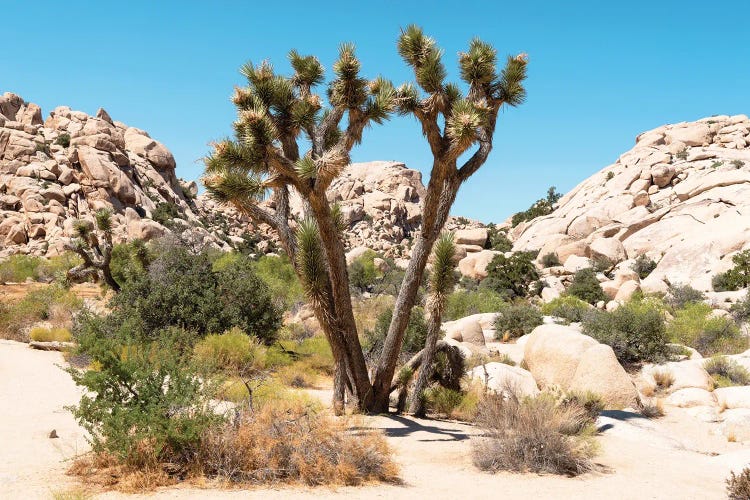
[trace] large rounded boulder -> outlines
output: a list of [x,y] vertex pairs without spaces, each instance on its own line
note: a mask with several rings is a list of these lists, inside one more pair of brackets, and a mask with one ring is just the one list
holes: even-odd
[[581,333],[573,327],[553,324],[545,324],[538,327],[530,334],[525,347],[524,358],[530,372],[540,387],[559,386],[562,390],[581,391],[590,391],[599,395],[608,408],[636,407],[640,404],[637,390],[631,379],[617,360],[611,347],[601,344],[594,339]]

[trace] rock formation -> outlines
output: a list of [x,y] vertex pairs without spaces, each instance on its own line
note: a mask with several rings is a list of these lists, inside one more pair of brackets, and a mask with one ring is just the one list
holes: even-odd
[[[230,207],[220,205],[205,195],[198,195],[198,184],[179,179],[175,173],[176,161],[168,148],[139,129],[114,120],[101,108],[95,117],[63,106],[55,108],[45,120],[40,107],[12,93],[0,95],[0,257],[20,253],[51,256],[63,252],[67,241],[73,234],[73,222],[77,219],[92,219],[96,210],[106,208],[113,211],[113,238],[115,243],[139,238],[147,241],[173,230],[195,245],[207,245],[226,250],[251,242],[261,251],[273,251],[274,236],[266,226],[254,227],[249,220]],[[340,204],[349,227],[345,235],[348,248],[364,246],[394,258],[407,257],[414,232],[420,228],[420,203],[425,190],[420,173],[396,162],[372,162],[351,165],[330,187],[329,199]],[[487,233],[478,222],[452,217],[446,227],[452,230],[468,229],[466,236],[472,250],[482,250],[477,244],[487,240]],[[301,204],[297,198],[293,204],[297,215],[302,216]]]
[[[731,267],[731,255],[750,246],[750,120],[746,115],[706,117],[695,122],[666,125],[639,135],[634,148],[620,156],[617,161],[585,180],[562,198],[553,213],[518,225],[509,234],[516,250],[540,250],[540,257],[554,252],[565,267],[551,274],[570,273],[585,259],[608,258],[627,274],[633,259],[644,254],[658,263],[656,269],[638,286],[645,291],[665,291],[667,284],[687,284],[704,291],[711,290],[711,277]],[[614,298],[628,278],[621,276],[619,284],[609,283],[610,294]],[[631,294],[637,284],[637,275],[627,287]]]

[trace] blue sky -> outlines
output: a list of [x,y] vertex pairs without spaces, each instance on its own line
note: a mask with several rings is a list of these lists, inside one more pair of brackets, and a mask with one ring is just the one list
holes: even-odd
[[[41,105],[45,115],[59,104],[92,113],[103,106],[113,118],[146,130],[175,153],[178,176],[195,180],[202,172],[201,158],[208,150],[207,142],[228,135],[235,111],[228,99],[234,86],[244,83],[237,70],[244,61],[269,59],[279,71],[288,71],[286,54],[290,48],[317,55],[329,69],[341,41],[354,41],[367,78],[381,74],[398,83],[412,79],[394,47],[400,28],[416,22],[442,46],[451,79],[457,79],[456,56],[474,35],[494,44],[500,54],[529,53],[528,103],[501,114],[493,153],[487,163],[462,189],[452,213],[494,222],[526,207],[554,184],[563,193],[634,145],[636,134],[661,124],[696,119],[707,115],[750,113],[750,48],[746,23],[750,16],[750,0],[729,0],[713,3],[686,1],[647,1],[405,2],[322,2],[138,1],[116,2],[70,2],[2,2],[4,50],[0,51],[0,92],[11,91]],[[417,125],[411,118],[396,118],[387,124],[367,131],[364,143],[352,153],[354,161],[399,160],[428,174],[432,157]]]

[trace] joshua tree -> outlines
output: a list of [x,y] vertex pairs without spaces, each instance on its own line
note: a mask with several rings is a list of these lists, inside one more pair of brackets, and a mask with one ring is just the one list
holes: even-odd
[[78,254],[82,258],[83,263],[69,270],[66,276],[72,281],[83,281],[91,276],[101,279],[116,292],[120,291],[120,286],[113,278],[110,267],[113,246],[112,241],[111,210],[101,209],[95,213],[95,220],[96,232],[89,221],[81,220],[76,221],[74,228],[76,232],[76,236],[67,247]]
[[409,407],[409,411],[417,416],[424,416],[425,410],[423,393],[433,373],[433,364],[442,321],[442,315],[447,299],[456,284],[454,265],[455,248],[452,234],[444,233],[437,241],[433,250],[434,260],[432,271],[429,278],[429,295],[427,301],[428,331],[421,357],[421,364],[413,391]]
[[[312,89],[324,81],[324,71],[318,59],[291,51],[289,57],[294,73],[291,77],[278,76],[267,62],[242,67],[249,86],[236,89],[233,99],[240,117],[234,124],[236,139],[219,141],[206,159],[205,185],[217,199],[232,204],[258,222],[268,224],[278,233],[282,246],[290,256],[314,306],[315,314],[330,342],[336,363],[334,406],[341,409],[346,386],[364,411],[387,411],[392,381],[408,321],[430,251],[441,231],[461,184],[484,164],[491,150],[498,113],[503,105],[516,106],[525,99],[526,56],[510,57],[498,74],[495,48],[475,38],[466,53],[459,54],[461,77],[469,87],[465,95],[456,84],[446,84],[441,52],[419,27],[410,26],[400,33],[398,51],[413,71],[422,93],[411,83],[395,88],[391,82],[381,77],[369,81],[360,76],[360,66],[351,44],[343,44],[333,68],[335,76],[327,88],[328,107]],[[401,287],[383,350],[371,380],[360,344],[353,315],[339,211],[327,201],[326,190],[349,162],[350,150],[362,140],[364,128],[373,123],[381,124],[394,113],[415,116],[420,122],[434,159],[423,207],[421,232],[416,236],[412,257]],[[291,189],[297,192],[305,204],[306,220],[301,224],[290,215],[289,198]],[[474,146],[478,146],[464,163],[458,166],[459,158]],[[309,140],[310,149],[301,155],[299,139]],[[258,204],[270,189],[272,198],[266,208]]]

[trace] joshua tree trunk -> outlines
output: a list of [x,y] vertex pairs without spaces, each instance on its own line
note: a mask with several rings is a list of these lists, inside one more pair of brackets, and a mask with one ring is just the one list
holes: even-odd
[[428,332],[422,357],[422,361],[409,403],[409,412],[418,417],[424,417],[426,410],[423,394],[433,374],[433,365],[435,357],[436,349],[441,326],[441,320],[439,316],[431,313],[428,322]]

